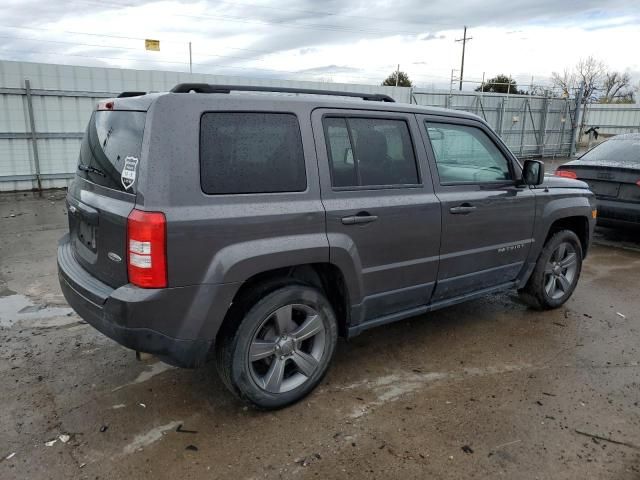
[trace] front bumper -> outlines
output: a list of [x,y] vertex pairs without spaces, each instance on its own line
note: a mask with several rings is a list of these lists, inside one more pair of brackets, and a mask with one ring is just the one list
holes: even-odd
[[159,289],[142,289],[129,284],[115,289],[101,282],[84,269],[75,259],[67,234],[58,245],[58,276],[63,295],[71,307],[86,321],[100,332],[124,346],[136,351],[154,354],[167,363],[186,368],[191,368],[203,365],[207,359],[216,335],[237,288],[236,284],[214,285],[205,285]]
[[632,224],[640,224],[640,204],[614,200],[607,200],[597,199],[598,217],[598,223],[609,223]]

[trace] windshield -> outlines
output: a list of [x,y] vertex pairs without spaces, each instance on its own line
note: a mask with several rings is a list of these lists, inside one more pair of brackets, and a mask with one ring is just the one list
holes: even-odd
[[135,193],[137,188],[136,178],[138,163],[140,157],[146,113],[133,111],[97,111],[93,113],[82,141],[78,164],[77,175],[94,183],[113,189]]
[[630,162],[640,163],[640,139],[617,139],[613,138],[598,145],[581,157],[580,160],[598,162],[596,161],[612,160]]

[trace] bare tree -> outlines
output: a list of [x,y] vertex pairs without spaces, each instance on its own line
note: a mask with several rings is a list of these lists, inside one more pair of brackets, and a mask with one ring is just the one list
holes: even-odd
[[536,85],[532,84],[532,86],[531,84],[527,93],[530,95],[535,96],[552,96],[552,93],[547,86],[540,85]]
[[601,103],[611,103],[617,101],[627,101],[633,99],[633,92],[631,88],[631,78],[629,73],[621,73],[613,71],[605,73],[602,86],[603,91],[603,95],[600,100]]
[[561,88],[567,96],[572,89],[578,88],[582,84],[584,84],[583,100],[585,103],[594,100],[601,81],[604,75],[606,68],[603,62],[591,56],[585,59],[581,59],[572,70],[565,69],[564,74],[559,74],[553,71],[551,79],[554,86]]
[[552,72],[551,81],[553,86],[558,88],[562,90],[562,96],[568,97],[572,89],[576,88],[576,75],[572,72],[567,69],[561,74],[557,72]]
[[596,94],[596,91],[605,71],[605,66],[603,62],[598,60],[591,56],[590,56],[585,59],[581,59],[576,66],[578,81],[584,83],[584,95],[585,101],[593,101]]

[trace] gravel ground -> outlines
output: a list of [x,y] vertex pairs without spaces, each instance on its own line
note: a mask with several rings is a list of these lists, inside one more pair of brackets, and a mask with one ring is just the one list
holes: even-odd
[[62,192],[48,192],[41,198],[30,195],[0,195],[0,479],[222,478],[517,478],[530,479],[587,478],[640,479],[640,289],[640,233],[600,229],[576,292],[564,308],[548,312],[529,311],[511,294],[496,295],[369,331],[347,343],[341,340],[332,368],[320,387],[303,402],[278,412],[264,413],[242,406],[225,390],[212,368],[178,370],[154,360],[136,361],[134,354],[96,332],[67,307],[56,280],[55,251],[57,240],[67,230]]

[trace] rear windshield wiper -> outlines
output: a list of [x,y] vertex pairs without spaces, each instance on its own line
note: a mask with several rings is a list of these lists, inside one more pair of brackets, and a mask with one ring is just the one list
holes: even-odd
[[101,176],[106,177],[106,174],[101,170],[94,167],[82,164],[79,164],[78,167],[79,170],[91,173],[97,174]]

